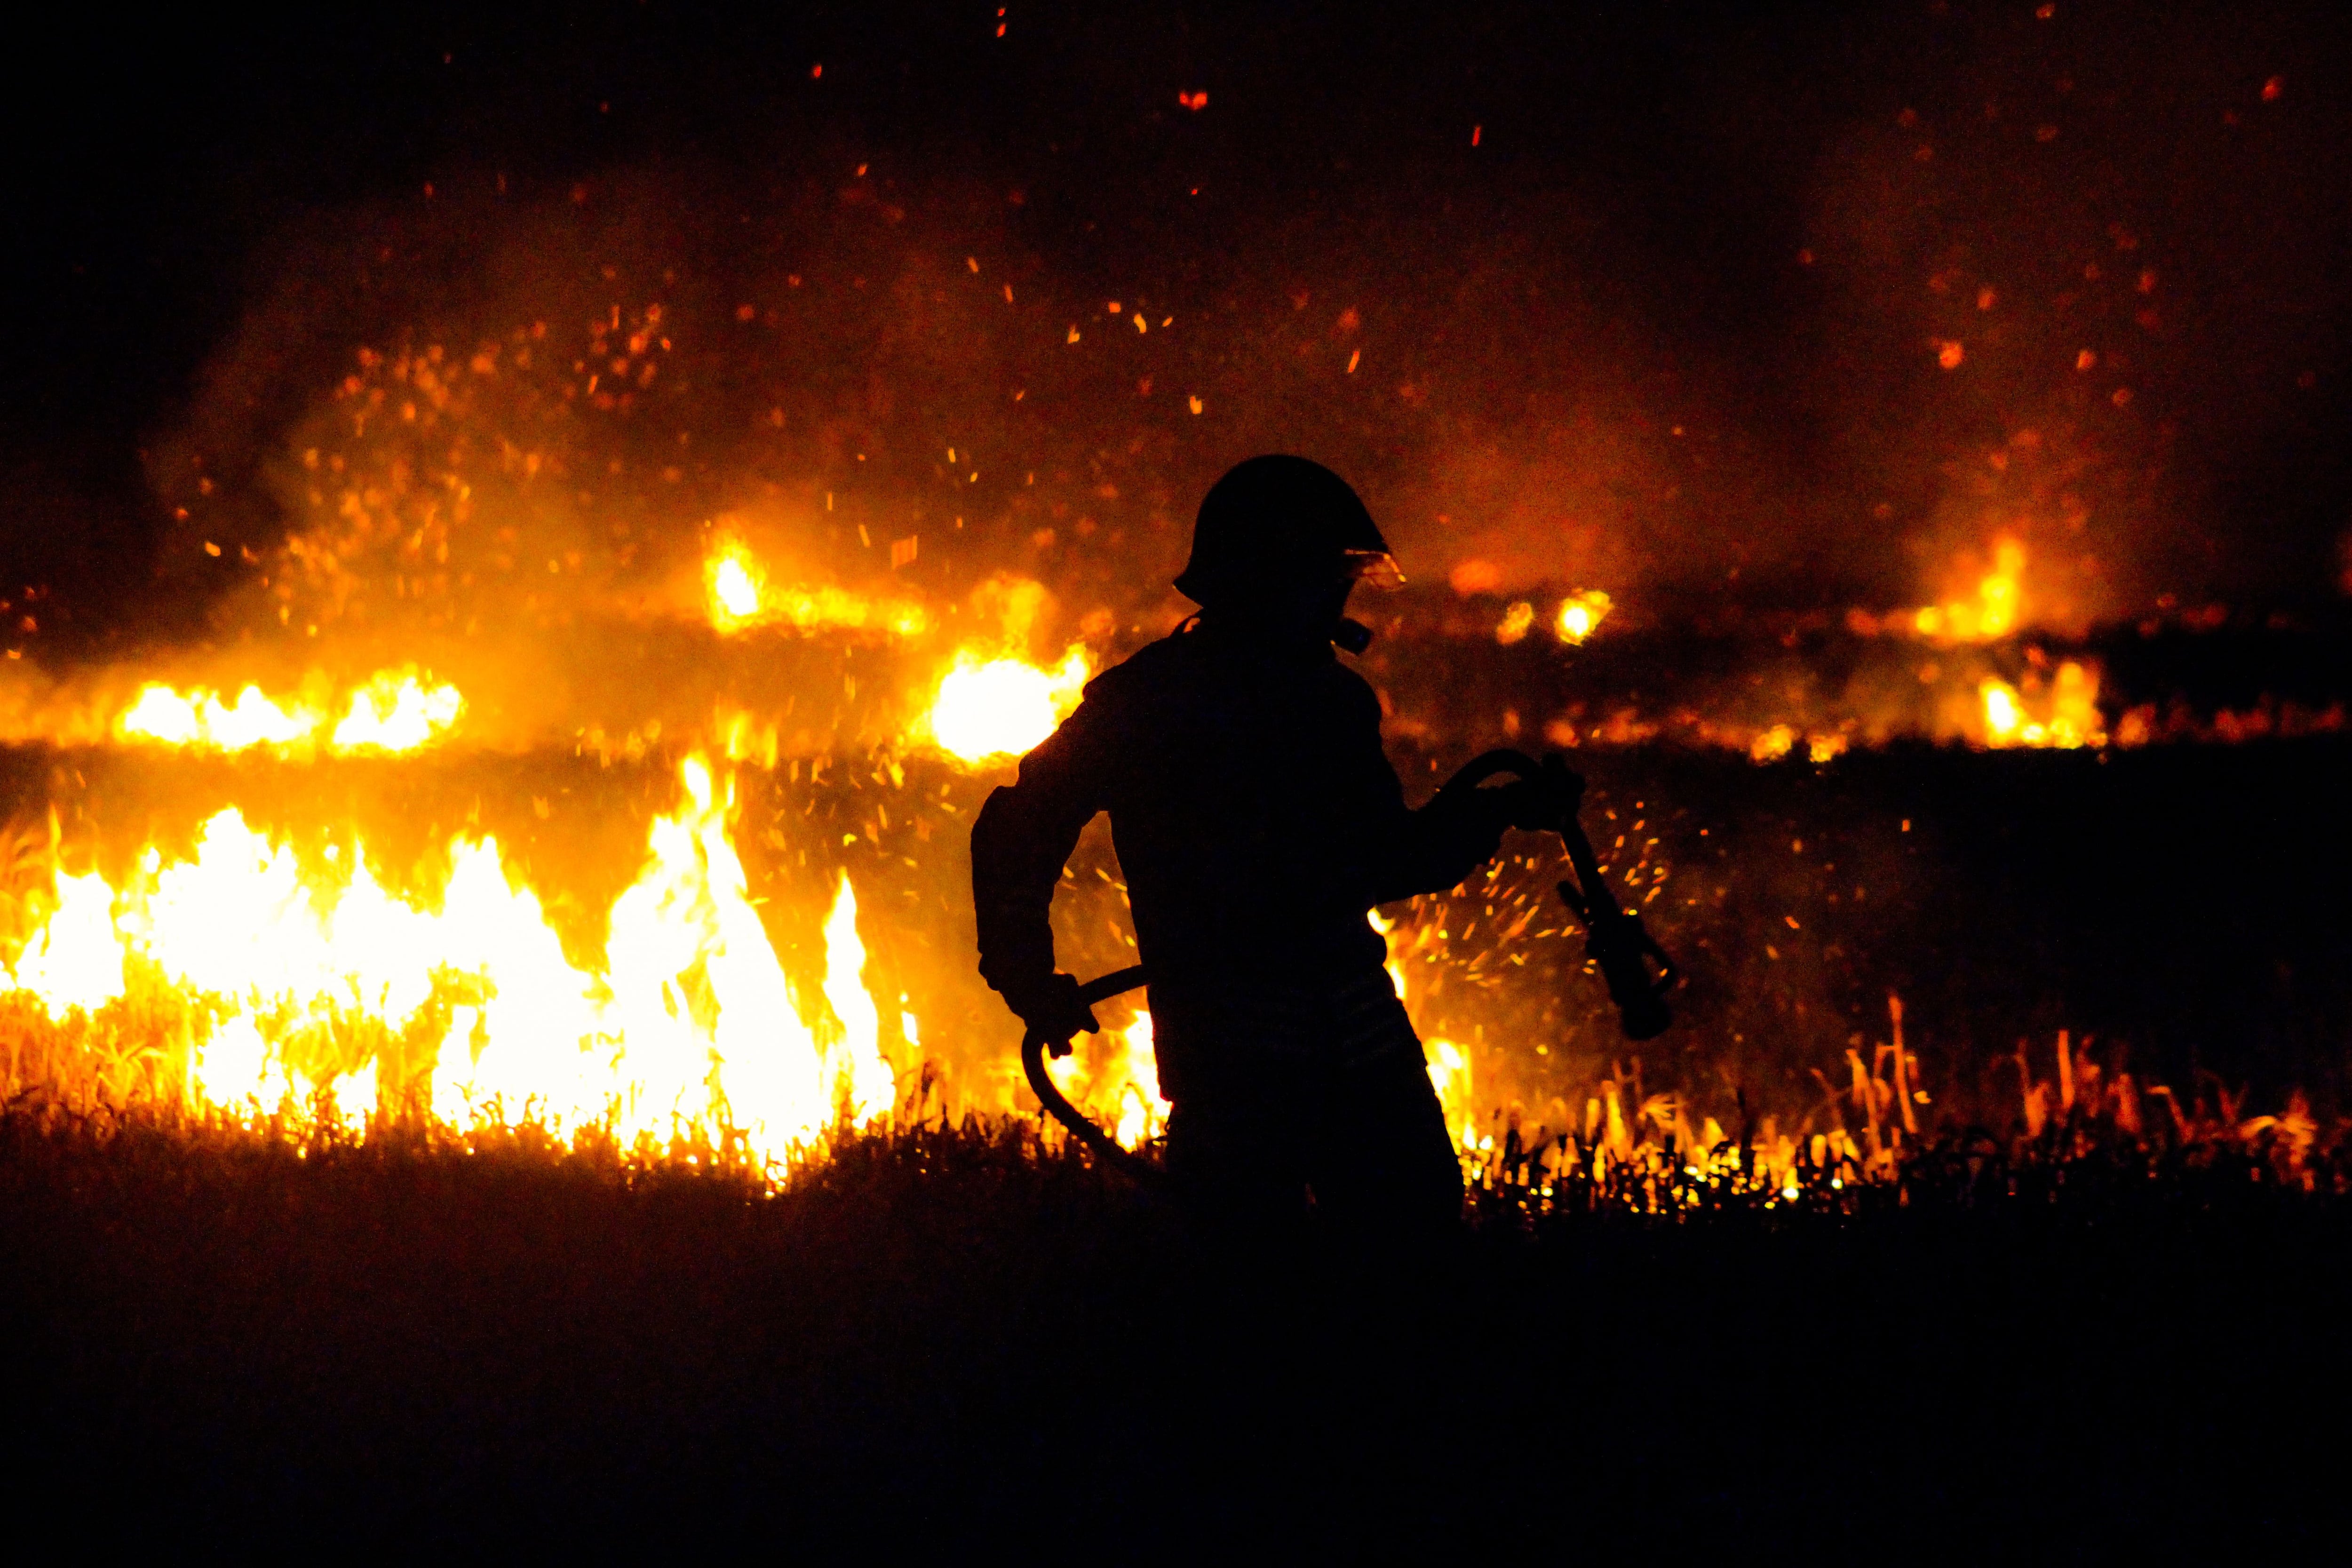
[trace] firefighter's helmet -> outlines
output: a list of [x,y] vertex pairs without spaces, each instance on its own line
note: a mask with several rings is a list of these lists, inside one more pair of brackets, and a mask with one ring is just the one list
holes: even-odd
[[1190,560],[1173,585],[1202,606],[1255,598],[1341,574],[1389,584],[1401,582],[1386,542],[1360,499],[1341,477],[1317,462],[1286,454],[1252,458],[1234,467],[1211,488],[1200,507]]

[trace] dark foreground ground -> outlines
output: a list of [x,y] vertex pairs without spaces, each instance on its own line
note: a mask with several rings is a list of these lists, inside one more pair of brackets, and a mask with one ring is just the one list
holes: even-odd
[[1490,1225],[1443,1258],[1373,1262],[1312,1250],[1278,1266],[1217,1258],[1148,1203],[1076,1163],[971,1134],[864,1142],[773,1199],[709,1176],[639,1176],[520,1146],[436,1153],[377,1144],[295,1155],[241,1135],[34,1133],[21,1113],[0,1122],[0,1278],[12,1512],[65,1521],[98,1552],[223,1538],[265,1551],[690,1552],[733,1542],[766,1555],[994,1553],[1118,1561],[1180,1554],[1576,1558],[1594,1552],[1913,1554],[1942,1545],[1992,1558],[2215,1545],[2273,1554],[2335,1540],[2342,1483],[2352,1226],[2341,1203],[2276,1191],[2239,1169],[2190,1181],[2058,1184],[2054,1200],[1881,1205],[1860,1216],[1731,1214],[1682,1226],[1583,1215],[1537,1235]]

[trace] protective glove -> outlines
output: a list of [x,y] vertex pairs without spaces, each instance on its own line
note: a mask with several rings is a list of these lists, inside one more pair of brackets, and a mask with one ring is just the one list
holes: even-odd
[[1525,831],[1538,831],[1557,827],[1562,816],[1558,795],[1548,781],[1517,780],[1499,787],[1479,793],[1495,797],[1486,804],[1499,824]]
[[1028,1033],[1041,1037],[1046,1044],[1048,1056],[1057,1058],[1068,1055],[1074,1037],[1082,1032],[1096,1032],[1101,1026],[1081,995],[1080,983],[1071,974],[1058,972],[1005,996],[1008,1005],[1023,1021]]

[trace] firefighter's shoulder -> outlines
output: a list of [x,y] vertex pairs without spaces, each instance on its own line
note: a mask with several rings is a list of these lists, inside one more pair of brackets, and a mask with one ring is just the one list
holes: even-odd
[[1186,640],[1179,634],[1149,644],[1091,679],[1082,689],[1086,700],[1099,707],[1118,708],[1139,700],[1147,700],[1171,681],[1181,678],[1191,662]]

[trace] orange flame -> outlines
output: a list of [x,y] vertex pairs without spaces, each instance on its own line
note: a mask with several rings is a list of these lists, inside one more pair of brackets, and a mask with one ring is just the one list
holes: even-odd
[[459,1127],[483,1117],[530,1118],[561,1133],[600,1126],[628,1141],[693,1131],[775,1163],[842,1118],[861,1121],[892,1109],[895,1079],[879,1048],[879,1005],[865,989],[855,894],[845,877],[825,925],[824,1005],[809,1015],[796,1006],[726,831],[733,797],[698,756],[681,765],[685,801],[650,826],[645,868],[612,907],[606,961],[586,970],[569,960],[535,893],[511,882],[494,838],[452,840],[448,882],[437,898],[403,896],[383,887],[358,840],[310,867],[226,809],[204,825],[194,858],[167,862],[151,847],[121,889],[94,873],[53,878],[54,910],[29,936],[6,979],[61,1020],[162,984],[192,1000],[196,1019],[185,1082],[192,1100],[241,1115],[267,1113],[308,1086],[330,1089],[344,1118],[363,1121],[405,1048],[426,1058],[421,1095],[437,1118]]

